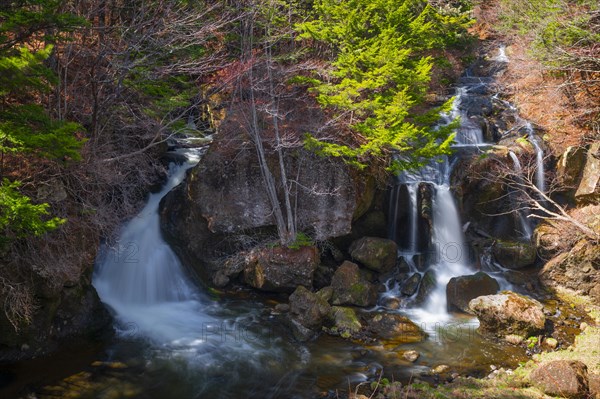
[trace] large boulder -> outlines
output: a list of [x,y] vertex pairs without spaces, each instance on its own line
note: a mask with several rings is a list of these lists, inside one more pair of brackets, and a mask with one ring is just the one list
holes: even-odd
[[[162,199],[160,210],[162,231],[166,239],[186,265],[207,282],[214,286],[216,278],[221,285],[228,278],[234,278],[240,271],[223,270],[224,260],[240,252],[249,250],[257,242],[266,242],[276,234],[275,221],[256,153],[252,145],[242,137],[223,137],[216,139],[198,165],[190,170],[185,181]],[[367,211],[374,195],[374,185],[370,178],[346,165],[342,160],[321,157],[301,148],[285,150],[284,163],[288,175],[294,177],[294,217],[298,224],[297,229],[308,233],[314,240],[325,240],[350,234],[353,221]],[[279,181],[279,170],[274,152],[268,151],[267,156],[275,179]]]
[[[596,298],[596,300],[600,300],[600,247],[586,239],[582,239],[568,252],[562,253],[555,257],[545,264],[539,275],[540,282],[545,286],[549,288],[565,288],[573,290],[582,294],[587,294]],[[594,208],[600,209],[600,205]]]
[[583,170],[582,177],[576,192],[575,197],[578,203],[597,203],[600,196],[600,140],[591,145],[587,153],[585,166]]
[[417,291],[419,286],[419,284],[421,281],[421,274],[417,273],[414,273],[403,283],[400,291],[402,295],[406,296],[410,296],[414,295]]
[[376,313],[365,323],[368,334],[376,338],[386,340],[392,340],[399,343],[420,342],[425,338],[425,334],[421,329],[408,318],[395,313]]
[[327,301],[322,297],[310,291],[303,286],[298,286],[296,290],[289,296],[290,312],[291,317],[297,321],[303,326],[310,329],[317,330],[321,328],[324,319],[329,315],[331,308]]
[[520,269],[534,264],[537,255],[535,246],[527,242],[510,241],[502,240],[497,240],[492,249],[493,254],[496,260],[504,267],[510,269]]
[[449,310],[457,310],[465,312],[469,311],[468,305],[471,300],[480,296],[496,294],[500,289],[498,282],[487,274],[483,272],[479,272],[473,275],[455,277],[451,278],[446,287],[447,306]]
[[494,335],[501,337],[512,334],[524,336],[529,336],[534,335],[543,331],[545,326],[545,317],[542,304],[534,299],[508,291],[504,291],[496,295],[481,296],[474,299],[469,302],[469,310],[478,317],[480,323],[479,330],[480,333]]
[[333,290],[332,300],[332,304],[337,305],[371,306],[375,304],[377,299],[377,290],[364,276],[357,265],[346,260],[336,271],[332,279],[331,286]]
[[299,284],[308,287],[312,287],[313,277],[315,271],[319,263],[319,252],[317,248],[312,246],[293,249],[283,247],[265,248],[257,249],[250,252],[246,258],[243,274],[243,279],[246,284],[263,291],[284,292],[289,292],[295,289]]
[[537,387],[547,395],[556,396],[563,398],[580,399],[588,398],[589,392],[587,368],[585,364],[579,361],[565,360],[556,360],[540,364],[529,376],[531,384]]
[[375,237],[363,237],[361,239],[354,241],[350,247],[349,252],[353,259],[359,262],[368,268],[375,271],[384,273],[389,271],[395,266],[397,257],[397,245],[393,240]]
[[585,148],[579,147],[569,146],[560,157],[557,164],[557,177],[561,183],[569,189],[574,189],[579,181],[586,162],[586,153]]

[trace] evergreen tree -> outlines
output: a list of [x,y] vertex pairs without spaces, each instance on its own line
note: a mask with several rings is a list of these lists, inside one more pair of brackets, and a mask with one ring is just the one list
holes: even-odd
[[333,112],[333,118],[347,120],[351,129],[363,138],[359,146],[349,146],[331,141],[325,142],[311,135],[307,139],[307,145],[325,155],[340,156],[358,167],[364,167],[371,156],[380,157],[392,149],[402,155],[392,164],[392,168],[414,167],[424,163],[429,158],[449,152],[453,137],[451,133],[454,125],[438,129],[431,129],[440,112],[450,110],[451,100],[437,109],[416,115],[413,107],[423,102],[429,85],[433,59],[430,54],[460,40],[470,20],[464,14],[444,15],[422,0],[352,0],[345,2],[333,0],[316,0],[314,7],[315,20],[297,25],[302,38],[315,40],[329,45],[336,54],[330,68],[323,76],[299,80],[313,84],[319,104]]
[[76,133],[82,128],[75,123],[53,119],[39,103],[39,98],[50,90],[56,82],[56,76],[44,62],[51,56],[53,48],[52,42],[58,39],[61,30],[71,30],[78,20],[68,15],[59,13],[60,1],[38,0],[21,0],[0,6],[0,179],[0,244],[4,244],[12,239],[25,237],[29,235],[40,235],[59,226],[65,220],[48,217],[48,204],[32,204],[31,199],[18,191],[21,183],[5,179],[5,155],[36,157],[64,162],[79,159],[79,150],[83,142],[76,137]]

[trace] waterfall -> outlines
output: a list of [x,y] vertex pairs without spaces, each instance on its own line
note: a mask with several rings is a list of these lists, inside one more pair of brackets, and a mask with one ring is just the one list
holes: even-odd
[[199,293],[188,279],[178,258],[161,236],[159,222],[159,204],[161,199],[184,179],[186,171],[199,161],[199,153],[189,150],[184,153],[188,161],[181,165],[170,164],[169,179],[160,192],[150,195],[147,203],[140,213],[127,223],[123,227],[116,246],[103,248],[102,255],[97,263],[93,283],[101,299],[114,313],[121,327],[126,326],[161,344],[194,342],[205,324],[215,320],[203,312]]
[[536,154],[535,186],[542,192],[545,192],[545,181],[544,158],[544,153],[539,143],[539,139],[535,133],[532,124],[529,122],[525,122],[525,127],[529,140],[534,147]]
[[[519,220],[522,230],[524,237],[528,240],[530,240],[533,233],[531,224],[530,223],[525,210],[519,210],[518,215]],[[517,176],[519,179],[522,173],[522,168],[519,159],[513,151],[509,151],[509,155],[513,162],[513,166]],[[517,202],[515,199],[513,202]]]

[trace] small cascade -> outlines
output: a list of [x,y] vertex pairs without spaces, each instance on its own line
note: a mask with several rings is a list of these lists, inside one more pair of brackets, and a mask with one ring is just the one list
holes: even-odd
[[525,124],[525,129],[527,133],[529,140],[534,147],[536,154],[535,186],[543,193],[545,193],[545,180],[544,157],[544,153],[540,145],[539,139],[536,134],[531,123],[528,120]]
[[509,61],[509,59],[506,54],[506,46],[502,45],[501,45],[498,50],[498,54],[493,58],[494,61],[502,63],[508,63]]
[[[525,210],[520,210],[518,213],[519,222],[521,226],[523,236],[528,240],[532,238],[533,230],[531,224],[528,219]],[[522,167],[518,158],[513,151],[509,151],[509,155],[513,161],[513,165],[514,169],[517,174],[517,176],[521,176],[522,172]]]

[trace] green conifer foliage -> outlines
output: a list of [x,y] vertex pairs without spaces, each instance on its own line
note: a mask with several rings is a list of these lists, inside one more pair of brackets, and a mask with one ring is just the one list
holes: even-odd
[[429,85],[433,59],[430,54],[463,40],[469,20],[464,14],[444,15],[422,0],[354,0],[341,2],[334,0],[316,0],[314,7],[316,19],[297,25],[302,38],[326,43],[333,49],[335,56],[330,70],[316,78],[303,79],[312,84],[320,104],[334,113],[338,119],[351,113],[350,127],[365,139],[358,147],[322,141],[309,134],[306,140],[307,146],[324,155],[339,156],[359,167],[365,167],[370,157],[379,157],[391,150],[399,152],[403,160],[393,161],[391,169],[419,166],[432,157],[449,153],[454,124],[437,130],[431,128],[433,122],[438,119],[440,112],[449,110],[452,101],[447,102],[438,109],[418,115],[413,112],[415,106],[423,102]]

